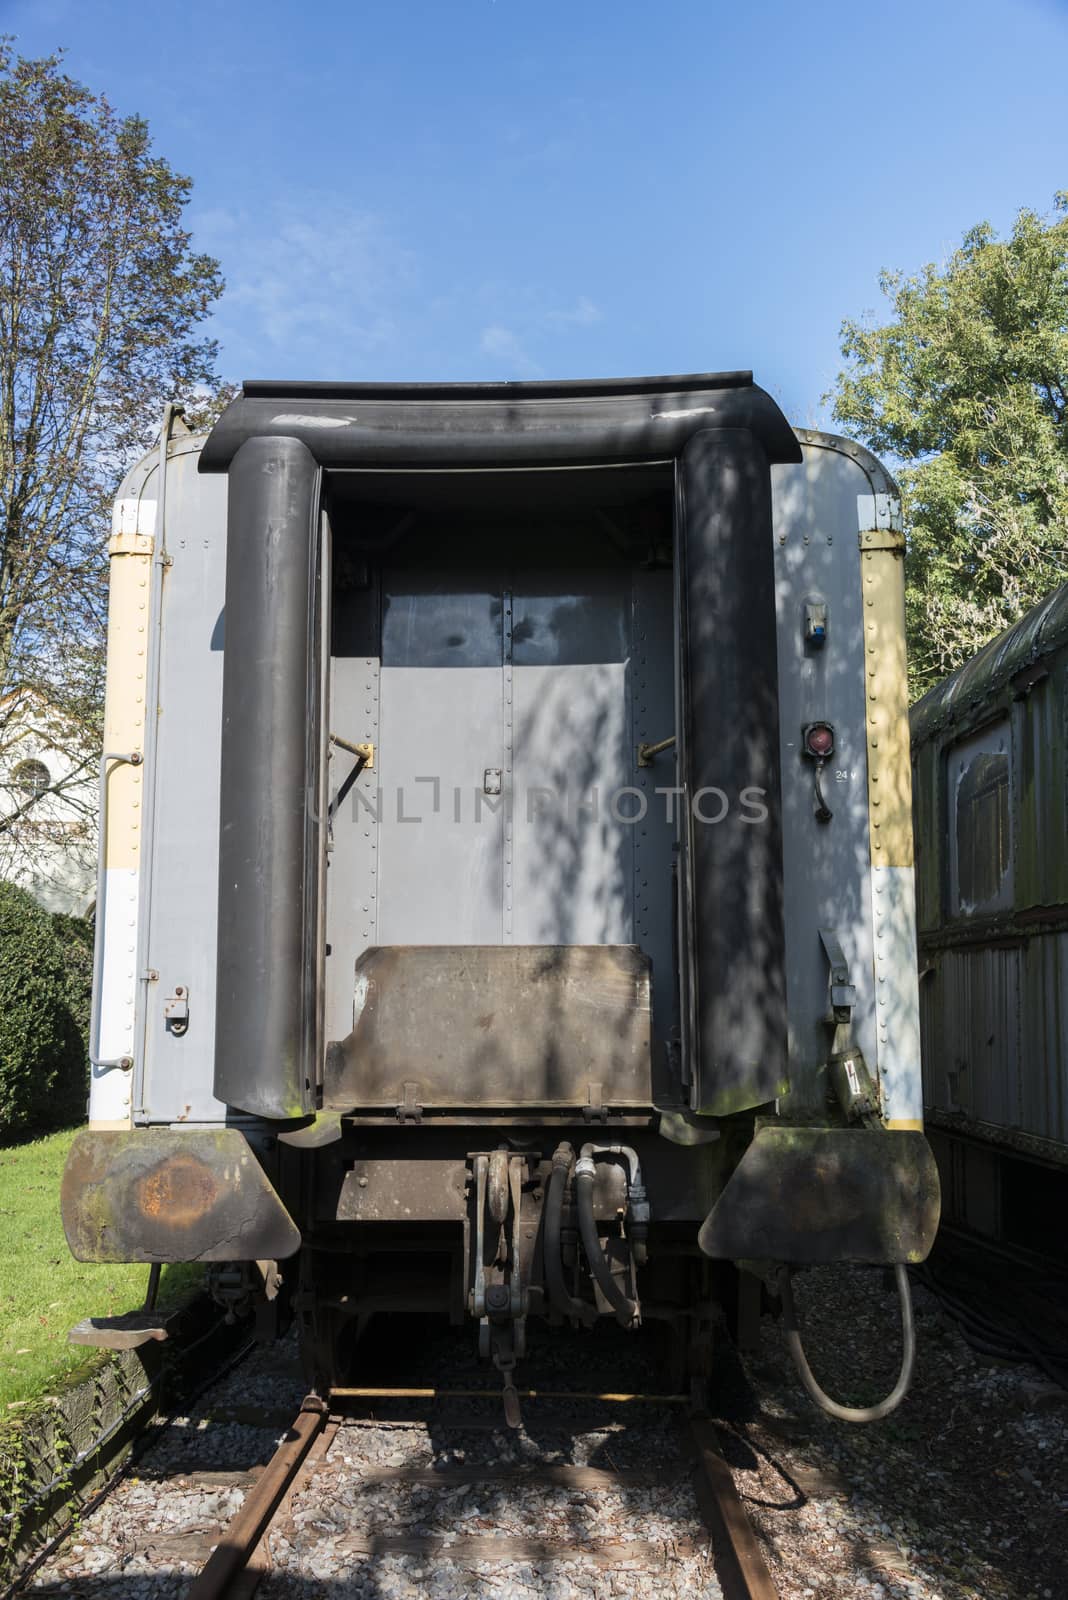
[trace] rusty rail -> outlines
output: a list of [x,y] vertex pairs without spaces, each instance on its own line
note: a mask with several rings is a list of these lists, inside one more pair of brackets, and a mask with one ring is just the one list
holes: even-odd
[[[359,1387],[342,1386],[331,1389],[331,1399],[408,1399],[439,1400],[453,1398],[474,1398],[500,1402],[500,1389],[478,1388],[443,1388],[431,1387],[409,1388],[366,1386]],[[527,1388],[516,1390],[519,1397],[529,1399],[596,1402],[618,1404],[652,1403],[675,1405],[690,1405],[690,1395],[673,1394],[583,1391]]]
[[187,1592],[186,1600],[222,1600],[233,1595],[233,1584],[246,1565],[290,1484],[327,1420],[326,1408],[320,1403],[307,1401],[265,1470],[228,1526],[215,1549]]
[[[271,1565],[268,1544],[271,1522],[292,1500],[301,1471],[308,1472],[325,1453],[341,1419],[328,1420],[326,1405],[317,1399],[309,1400],[190,1588],[186,1600],[249,1600]],[[780,1600],[722,1452],[715,1424],[704,1418],[690,1418],[690,1432],[696,1449],[695,1484],[700,1510],[712,1536],[713,1558],[725,1600]],[[648,1541],[604,1539],[575,1541],[497,1536],[441,1537],[353,1533],[340,1538],[341,1549],[365,1555],[412,1554],[466,1564],[489,1559],[588,1560],[595,1565],[613,1565],[621,1560],[655,1562],[660,1554]],[[458,1482],[547,1482],[605,1489],[617,1482],[648,1480],[649,1473],[553,1466],[517,1469],[486,1466],[425,1470],[401,1468],[371,1474],[371,1482],[397,1481],[430,1482],[445,1488]],[[491,1397],[493,1391],[370,1387],[338,1387],[329,1399],[404,1398],[436,1400],[452,1395]],[[566,1392],[566,1398],[617,1402],[656,1401],[678,1403],[682,1395]],[[530,1390],[530,1398],[554,1398],[560,1391]],[[696,1554],[689,1540],[680,1542],[677,1554]]]
[[699,1506],[712,1534],[714,1557],[725,1600],[780,1600],[778,1590],[768,1568],[737,1490],[729,1467],[721,1452],[718,1434],[713,1422],[697,1417],[690,1425],[697,1452],[699,1473],[696,1487]]

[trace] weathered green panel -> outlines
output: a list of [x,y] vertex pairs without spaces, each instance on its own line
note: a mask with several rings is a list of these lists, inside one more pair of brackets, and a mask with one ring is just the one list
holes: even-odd
[[937,1169],[925,1137],[920,1132],[766,1125],[759,1130],[698,1233],[700,1248],[711,1257],[733,1260],[751,1259],[802,1264],[844,1261],[885,1264],[922,1261],[931,1249],[938,1223],[941,1198]]

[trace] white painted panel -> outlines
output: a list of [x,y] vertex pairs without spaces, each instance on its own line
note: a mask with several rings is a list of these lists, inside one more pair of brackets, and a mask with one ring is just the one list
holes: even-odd
[[[139,874],[136,868],[106,869],[103,882],[103,905],[97,907],[104,952],[99,1000],[98,1059],[110,1061],[133,1056],[135,1036],[137,922],[139,894]],[[92,1071],[90,1091],[90,1117],[92,1121],[112,1121],[126,1118],[130,1111],[131,1072],[116,1068]]]
[[919,1007],[916,953],[915,887],[913,867],[873,867],[872,884],[875,928],[877,1057],[885,1118],[890,1121],[921,1120],[923,1112]]

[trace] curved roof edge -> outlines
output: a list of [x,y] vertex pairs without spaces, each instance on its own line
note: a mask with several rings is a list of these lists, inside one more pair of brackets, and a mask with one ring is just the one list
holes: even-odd
[[749,369],[729,372],[680,375],[561,380],[515,380],[484,382],[351,382],[337,381],[245,380],[242,394],[248,398],[388,399],[399,400],[480,400],[601,397],[664,392],[691,392],[695,390],[753,386],[753,373]]
[[300,439],[323,467],[411,469],[586,465],[666,459],[679,454],[691,434],[709,428],[745,428],[760,440],[770,462],[799,462],[802,454],[795,434],[775,401],[744,372],[677,377],[484,384],[342,384],[249,382],[218,419],[201,456],[200,471],[224,471],[248,438],[283,437]]
[[913,747],[919,746],[963,713],[979,706],[1012,681],[1021,671],[1068,642],[1068,582],[1038,603],[1015,624],[991,641],[969,661],[921,698],[910,713]]
[[895,480],[880,459],[865,446],[853,439],[820,430],[795,427],[794,431],[801,443],[828,449],[847,456],[857,462],[867,474],[872,485],[872,493],[885,494],[900,500],[900,492]]

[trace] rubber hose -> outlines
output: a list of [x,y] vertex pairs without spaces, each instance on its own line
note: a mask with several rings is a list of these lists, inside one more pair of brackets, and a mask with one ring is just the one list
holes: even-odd
[[902,1363],[896,1384],[884,1400],[870,1407],[850,1407],[842,1405],[829,1397],[815,1379],[804,1352],[793,1293],[791,1268],[785,1266],[780,1269],[779,1284],[783,1307],[783,1323],[786,1340],[803,1386],[815,1404],[826,1413],[839,1420],[854,1423],[866,1423],[880,1420],[894,1411],[907,1394],[911,1385],[915,1356],[915,1338],[910,1287],[907,1269],[904,1264],[896,1264],[894,1269],[900,1303],[903,1345]]
[[563,1201],[572,1154],[569,1146],[565,1162],[554,1158],[547,1188],[544,1218],[544,1258],[546,1279],[551,1301],[564,1316],[576,1316],[588,1327],[597,1320],[596,1307],[570,1294],[564,1278],[561,1250],[561,1236]]
[[594,1176],[589,1173],[577,1173],[575,1180],[576,1199],[581,1242],[592,1274],[605,1297],[612,1306],[621,1325],[630,1328],[638,1314],[638,1306],[624,1294],[613,1275],[601,1247],[594,1216],[593,1203]]

